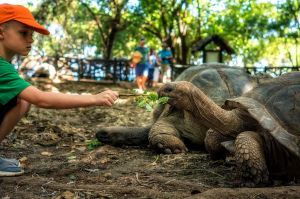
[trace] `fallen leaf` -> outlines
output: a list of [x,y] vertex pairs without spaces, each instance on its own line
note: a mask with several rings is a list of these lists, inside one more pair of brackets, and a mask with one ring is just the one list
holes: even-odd
[[41,153],[41,155],[46,156],[50,156],[54,155],[50,152],[47,152],[45,151]]

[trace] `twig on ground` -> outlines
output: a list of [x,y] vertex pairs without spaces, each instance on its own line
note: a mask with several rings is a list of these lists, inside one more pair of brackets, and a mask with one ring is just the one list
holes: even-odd
[[146,94],[131,94],[119,93],[119,97],[131,97],[144,96],[149,96]]
[[156,157],[154,161],[155,162],[153,162],[149,165],[156,165],[156,164],[160,157],[160,155],[156,155]]
[[139,185],[151,188],[151,186],[144,184],[139,180],[139,176],[137,171],[135,177],[136,175],[136,181],[137,181]]

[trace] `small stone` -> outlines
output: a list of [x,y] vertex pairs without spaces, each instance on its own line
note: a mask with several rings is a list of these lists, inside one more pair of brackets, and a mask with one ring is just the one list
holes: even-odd
[[42,154],[40,155],[46,156],[50,156],[54,155],[50,152],[45,151],[40,153]]
[[69,191],[65,191],[63,194],[63,197],[66,199],[73,199],[74,197],[74,193],[73,193]]

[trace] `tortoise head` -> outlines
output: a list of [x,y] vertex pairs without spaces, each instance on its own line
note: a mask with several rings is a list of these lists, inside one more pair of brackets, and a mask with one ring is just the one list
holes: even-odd
[[194,99],[192,95],[194,89],[198,89],[192,83],[185,81],[179,81],[175,82],[167,83],[158,89],[158,96],[161,97],[167,97],[169,98],[168,103],[169,104],[179,109],[182,109],[190,111],[193,110],[192,104],[193,99]]

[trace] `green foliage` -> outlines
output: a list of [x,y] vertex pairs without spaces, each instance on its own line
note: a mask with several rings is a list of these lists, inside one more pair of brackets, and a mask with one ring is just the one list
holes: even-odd
[[274,17],[274,5],[269,2],[265,3],[260,3],[255,0],[251,1],[227,0],[226,3],[226,8],[220,17],[224,18],[219,20],[221,24],[223,30],[226,35],[224,37],[228,39],[230,43],[234,48],[237,52],[243,59],[244,65],[252,64],[259,60],[265,49],[265,44],[266,40],[264,38],[268,31],[268,24]]
[[143,108],[144,108],[148,111],[152,111],[154,107],[158,104],[166,104],[168,101],[168,97],[163,97],[159,98],[156,92],[145,92],[144,95],[140,96],[139,96],[136,98],[137,106]]
[[[299,66],[300,64],[300,8],[300,4],[299,0],[285,0],[277,4],[277,16],[275,20],[271,23],[269,27],[271,31],[275,31],[275,34],[282,38],[282,42],[280,42],[280,46],[285,46],[284,51],[286,55],[284,58],[289,60],[290,63],[294,66]],[[278,42],[278,40],[273,37],[269,39]],[[282,53],[282,51],[280,50],[276,52],[277,54]]]
[[92,139],[94,140],[90,140],[87,144],[88,151],[89,150],[93,150],[98,147],[103,145],[102,144],[99,140],[98,142],[98,139]]
[[[33,10],[37,20],[49,27],[56,23],[62,28],[50,37],[39,37],[35,39],[39,51],[51,56],[83,56],[85,47],[96,47],[96,56],[106,58],[128,58],[142,35],[147,38],[147,46],[160,50],[162,41],[166,41],[171,48],[177,63],[189,64],[191,57],[191,50],[197,41],[213,34],[217,34],[223,37],[235,50],[238,56],[243,58],[244,65],[252,64],[263,58],[271,63],[281,64],[278,58],[277,60],[275,54],[282,54],[294,65],[299,65],[300,59],[300,52],[299,48],[300,40],[300,5],[299,0],[283,0],[279,2],[254,0],[249,1],[237,0],[143,0],[136,1],[126,0],[109,1],[95,0],[71,0],[65,1],[41,0],[37,8]],[[270,46],[279,46],[289,46],[285,48],[275,48],[271,52],[265,50]],[[192,59],[198,59],[197,55]]]

